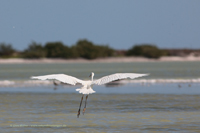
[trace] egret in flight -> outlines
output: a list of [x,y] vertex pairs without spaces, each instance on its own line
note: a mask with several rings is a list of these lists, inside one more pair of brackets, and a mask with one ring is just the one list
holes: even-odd
[[94,75],[94,73],[92,72],[89,77],[91,77],[91,80],[87,81],[84,81],[75,77],[63,74],[55,74],[40,76],[34,76],[30,77],[33,79],[46,80],[57,80],[63,83],[66,83],[72,85],[81,84],[82,86],[82,87],[75,90],[80,92],[78,93],[82,93],[82,97],[80,103],[79,109],[78,112],[77,117],[79,117],[80,113],[80,111],[84,95],[86,95],[85,105],[83,111],[83,115],[86,109],[86,107],[87,99],[89,94],[95,93],[96,92],[92,89],[93,85],[102,85],[113,81],[120,80],[128,78],[133,79],[144,76],[147,76],[148,74],[129,73],[118,73],[102,77],[102,78],[95,80],[93,79]]

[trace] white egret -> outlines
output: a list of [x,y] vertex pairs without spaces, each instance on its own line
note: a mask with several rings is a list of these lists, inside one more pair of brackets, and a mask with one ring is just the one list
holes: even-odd
[[83,100],[84,94],[86,94],[85,106],[83,110],[83,115],[86,109],[86,107],[87,99],[89,94],[95,93],[95,92],[92,88],[94,84],[99,85],[101,85],[114,81],[128,78],[133,79],[144,76],[147,76],[148,74],[129,73],[118,73],[102,77],[102,78],[95,80],[93,79],[94,75],[93,71],[90,75],[91,79],[92,80],[86,81],[84,81],[75,77],[63,74],[55,74],[40,76],[34,76],[30,77],[33,79],[48,80],[57,80],[63,83],[66,83],[72,85],[81,84],[82,86],[83,87],[79,88],[75,90],[78,91],[83,94],[81,100],[77,116],[78,118],[80,114],[81,105]]

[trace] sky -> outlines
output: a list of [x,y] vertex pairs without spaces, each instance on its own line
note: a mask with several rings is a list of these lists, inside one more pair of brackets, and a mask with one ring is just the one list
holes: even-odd
[[86,39],[93,42],[94,44],[103,45],[108,45],[112,48],[117,49],[128,49],[137,44],[142,44],[147,43],[156,45],[160,48],[194,48],[192,49],[200,48],[200,0],[0,0],[0,43],[12,44],[13,47],[18,50],[23,50],[27,48],[29,44],[33,41],[44,45],[48,42],[62,41],[66,45],[71,46],[81,39]]

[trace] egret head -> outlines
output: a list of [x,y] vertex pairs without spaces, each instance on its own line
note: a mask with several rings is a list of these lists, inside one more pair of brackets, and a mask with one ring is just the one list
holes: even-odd
[[94,75],[94,73],[92,71],[89,77],[93,77]]

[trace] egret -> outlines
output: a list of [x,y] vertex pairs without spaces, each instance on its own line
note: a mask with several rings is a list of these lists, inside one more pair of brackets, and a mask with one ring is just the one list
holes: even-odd
[[83,116],[86,109],[86,105],[89,93],[90,94],[94,93],[96,92],[92,89],[93,85],[102,85],[113,81],[120,80],[128,78],[133,79],[144,76],[147,76],[148,74],[129,73],[116,73],[111,75],[105,76],[99,79],[95,80],[93,79],[94,75],[94,74],[92,71],[89,77],[91,77],[91,80],[87,81],[82,80],[75,77],[63,74],[55,74],[39,76],[32,76],[31,79],[48,80],[57,80],[63,83],[66,83],[72,85],[81,84],[82,86],[83,87],[79,88],[75,90],[77,91],[82,94],[82,95],[79,108],[78,111],[77,117],[79,117],[82,103],[84,95],[86,95],[85,104],[83,111]]

